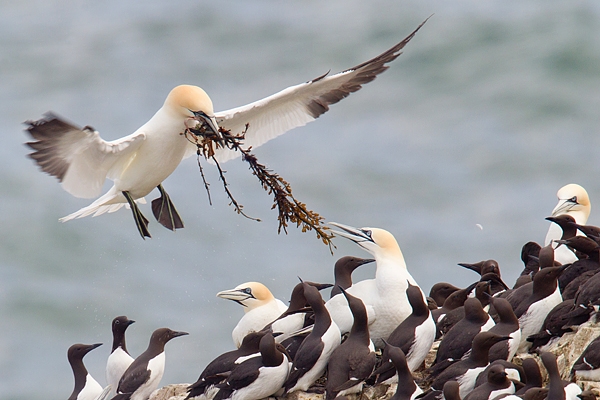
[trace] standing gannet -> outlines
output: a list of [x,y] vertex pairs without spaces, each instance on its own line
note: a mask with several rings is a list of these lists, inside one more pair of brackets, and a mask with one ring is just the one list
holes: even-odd
[[235,346],[239,348],[245,336],[251,332],[257,332],[261,330],[267,325],[275,320],[285,312],[288,307],[280,300],[275,298],[268,288],[260,282],[248,282],[239,285],[234,289],[222,291],[217,293],[217,297],[231,300],[236,302],[244,307],[244,315],[233,330],[232,336]]
[[[559,189],[557,193],[558,203],[552,211],[551,217],[554,217],[565,214],[572,216],[577,224],[581,225],[585,225],[589,216],[591,208],[591,203],[587,191],[581,186],[577,184],[568,184]],[[558,244],[552,244],[555,249],[555,260],[563,264],[574,262],[577,258],[574,253],[565,246],[558,246]],[[551,223],[545,239],[545,245],[551,244],[553,240],[561,239],[562,235],[562,230],[560,226],[554,223]]]
[[[184,158],[197,153],[197,147],[183,135],[186,128],[197,126],[220,137],[219,128],[231,131],[235,135],[244,133],[244,148],[255,148],[293,128],[305,125],[329,110],[329,106],[336,103],[362,87],[388,68],[387,64],[396,59],[403,49],[424,23],[398,44],[372,59],[342,72],[329,76],[325,74],[305,83],[289,87],[275,94],[247,105],[215,113],[209,96],[199,87],[187,85],[178,86],[170,92],[164,104],[150,120],[133,133],[120,139],[104,141],[95,130],[88,126],[81,128],[50,113],[38,121],[29,121],[27,131],[36,141],[27,143],[35,151],[29,155],[43,171],[58,178],[65,190],[76,197],[91,198],[98,196],[106,179],[114,180],[114,186],[90,205],[60,219],[64,222],[76,218],[116,211],[124,205],[129,204],[139,231],[143,238],[149,237],[148,222],[135,202],[145,202],[144,197],[157,187],[161,196],[152,202],[152,211],[161,224],[171,230],[183,228],[183,223],[162,184]],[[217,161],[222,162],[239,156],[239,152],[221,147],[215,154]]]
[[[376,347],[382,347],[383,343],[382,339],[386,339],[401,322],[413,312],[406,294],[409,284],[419,287],[416,282],[407,270],[403,255],[394,236],[386,230],[375,228],[356,228],[336,223],[329,223],[342,230],[333,232],[338,235],[350,239],[362,248],[372,254],[376,262],[376,279],[369,279],[354,283],[346,292],[361,299],[367,308],[369,320],[369,333]],[[332,318],[343,333],[349,332],[352,326],[353,318],[345,298],[341,295],[336,295],[326,302],[326,306]]]

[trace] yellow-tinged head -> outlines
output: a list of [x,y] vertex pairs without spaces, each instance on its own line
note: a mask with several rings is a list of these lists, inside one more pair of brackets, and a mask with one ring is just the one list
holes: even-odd
[[217,297],[232,300],[245,307],[246,312],[274,300],[274,297],[268,288],[260,282],[247,282],[237,286],[236,288],[217,293]]
[[[571,214],[575,213],[574,218],[578,224],[585,224],[590,213],[591,207],[591,203],[587,191],[581,186],[577,184],[568,184],[558,190],[557,195],[559,201],[552,213],[552,217],[563,214]],[[581,217],[580,217],[576,214],[581,214]]]
[[370,253],[378,260],[385,258],[397,259],[402,264],[404,264],[403,256],[399,246],[394,236],[389,232],[383,229],[366,227],[361,228],[357,228],[333,222],[329,224],[342,229],[338,231],[333,231],[335,234],[351,240]]
[[207,116],[212,117],[214,116],[213,104],[210,98],[204,90],[199,87],[191,85],[180,85],[171,90],[165,101],[165,106],[170,107],[186,116],[192,117],[195,112],[204,112]]

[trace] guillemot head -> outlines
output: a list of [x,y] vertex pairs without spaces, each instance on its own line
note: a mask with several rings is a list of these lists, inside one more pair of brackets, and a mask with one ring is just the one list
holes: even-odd
[[222,298],[232,300],[245,307],[246,312],[262,305],[274,299],[274,297],[268,288],[260,282],[248,282],[238,285],[236,288],[219,292],[216,296]]
[[397,242],[393,235],[389,232],[383,229],[370,227],[356,228],[346,225],[333,222],[328,223],[340,229],[331,231],[335,234],[344,237],[352,241],[373,255],[376,260],[387,257],[398,257],[403,259],[403,255]]
[[94,349],[102,345],[102,343],[97,343],[89,345],[85,344],[75,344],[71,346],[68,350],[67,355],[69,362],[73,362],[78,360],[82,360],[85,355]]
[[[559,200],[551,215],[553,217],[563,214],[567,214],[576,212],[580,212],[584,214],[586,220],[590,213],[591,205],[587,191],[581,186],[577,184],[569,184],[564,186],[556,193]],[[576,221],[579,223],[586,223],[581,221]]]

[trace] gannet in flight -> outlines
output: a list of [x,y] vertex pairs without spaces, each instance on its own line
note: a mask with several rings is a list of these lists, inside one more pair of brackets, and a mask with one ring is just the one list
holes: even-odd
[[[114,186],[90,205],[60,219],[64,222],[76,218],[116,211],[127,204],[131,207],[136,224],[142,237],[150,237],[147,220],[137,205],[156,187],[161,196],[152,202],[152,210],[159,223],[171,230],[183,228],[183,222],[161,184],[175,169],[183,159],[196,153],[198,147],[186,139],[182,132],[199,124],[208,132],[220,136],[219,127],[237,134],[245,133],[244,148],[255,148],[295,127],[302,126],[326,112],[330,106],[358,90],[388,68],[387,64],[397,58],[425,21],[407,37],[375,58],[332,76],[325,74],[305,83],[289,87],[275,94],[247,105],[220,112],[214,112],[211,99],[201,88],[189,85],[176,86],[168,95],[163,105],[150,120],[133,133],[120,139],[106,142],[91,126],[81,128],[51,113],[37,121],[28,121],[27,131],[35,141],[26,143],[35,151],[29,155],[43,171],[58,178],[64,189],[75,197],[92,198],[99,195],[104,182],[107,178],[114,181]],[[216,161],[223,162],[237,157],[240,153],[221,147],[215,154]]]

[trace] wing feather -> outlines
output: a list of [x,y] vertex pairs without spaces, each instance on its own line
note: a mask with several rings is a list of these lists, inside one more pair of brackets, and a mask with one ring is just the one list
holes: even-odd
[[43,171],[57,178],[62,184],[65,190],[76,197],[91,198],[99,195],[103,184],[107,177],[112,178],[119,175],[120,171],[130,162],[135,152],[144,140],[146,135],[142,132],[136,132],[123,138],[112,141],[105,141],[99,136],[98,132],[89,127],[81,128],[66,121],[52,113],[46,113],[43,118],[37,121],[28,121],[27,131],[35,141],[26,144],[35,151],[28,156],[33,159]]
[[[406,38],[388,50],[368,61],[342,72],[330,76],[325,74],[305,83],[289,87],[275,94],[247,105],[216,113],[215,116],[219,126],[236,134],[243,132],[248,123],[248,127],[245,137],[245,147],[257,147],[293,128],[305,125],[329,110],[329,106],[336,103],[361,88],[363,84],[373,81],[377,76],[388,68],[388,64],[399,56],[403,48],[414,36],[426,21],[424,21]],[[225,149],[219,149],[215,157],[222,163],[239,155],[235,152]]]

